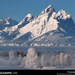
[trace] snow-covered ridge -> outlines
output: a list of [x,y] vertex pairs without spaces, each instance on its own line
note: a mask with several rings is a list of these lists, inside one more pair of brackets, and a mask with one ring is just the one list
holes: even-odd
[[71,16],[63,10],[62,9],[53,17],[56,18],[65,20],[71,18]]
[[[4,27],[6,28],[1,31],[8,33],[8,35],[12,35],[14,31],[15,33],[16,31],[16,34],[19,29],[20,28],[24,26],[33,20],[35,18],[30,14],[28,14],[22,21],[14,26],[10,27]],[[9,22],[8,21],[12,20],[10,19],[12,18],[7,18],[6,20],[8,24]]]
[[9,17],[4,20],[0,20],[0,28],[1,26],[0,30],[4,29],[6,27],[11,27],[19,23],[17,21],[12,19]]
[[12,19],[9,17],[5,19],[6,23],[3,25],[11,25],[9,27],[13,26],[19,23],[17,21]]

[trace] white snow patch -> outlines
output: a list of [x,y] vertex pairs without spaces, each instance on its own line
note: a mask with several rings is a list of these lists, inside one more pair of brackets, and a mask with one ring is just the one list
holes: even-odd
[[73,66],[60,66],[56,67],[45,67],[41,69],[43,70],[75,70],[75,66],[71,67]]

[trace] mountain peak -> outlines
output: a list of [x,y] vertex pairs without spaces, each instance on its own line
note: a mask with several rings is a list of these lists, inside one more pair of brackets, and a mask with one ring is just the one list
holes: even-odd
[[33,15],[29,13],[30,14],[27,14],[25,18],[18,24],[18,28],[20,28],[24,26],[30,22],[34,19]]
[[65,12],[65,10],[61,9],[60,12]]
[[29,13],[26,17],[32,17],[32,14]]
[[46,14],[47,13],[51,11],[55,11],[52,5],[49,5],[45,10]]
[[9,17],[4,20],[13,20]]
[[32,14],[28,13],[30,14],[26,14],[28,15],[22,20],[24,21],[28,21],[33,19],[34,18]]
[[50,5],[45,9],[43,9],[45,10],[41,12],[41,15],[47,13],[51,13],[55,12],[55,11],[52,5]]
[[70,14],[66,13],[65,10],[61,9],[55,16],[55,18],[62,19],[66,20],[67,19],[71,18]]
[[60,13],[62,15],[67,15],[69,13],[64,12],[66,11],[62,9],[57,13]]
[[17,21],[12,19],[12,18],[9,17],[5,19],[5,23],[6,21],[5,25],[9,25],[12,26],[18,24],[18,22]]
[[2,18],[0,21],[3,21]]
[[9,16],[7,19],[11,19]]
[[52,8],[54,7],[50,4],[47,8],[48,10],[48,8]]
[[5,22],[5,21],[1,19],[0,22],[0,24],[4,24]]

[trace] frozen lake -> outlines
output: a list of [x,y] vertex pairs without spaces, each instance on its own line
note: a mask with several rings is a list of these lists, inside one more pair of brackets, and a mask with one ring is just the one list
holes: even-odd
[[[37,46],[39,47],[33,46],[32,46],[33,49],[34,47],[37,52],[42,51],[70,51],[68,52],[72,51],[70,52],[75,51],[75,47],[74,46],[70,46],[58,47],[50,47],[52,46],[48,47],[50,46],[44,47],[46,46],[39,46],[41,47]],[[28,48],[32,47],[31,46],[0,46],[0,51],[6,51],[4,52],[15,51],[20,51],[27,52]]]

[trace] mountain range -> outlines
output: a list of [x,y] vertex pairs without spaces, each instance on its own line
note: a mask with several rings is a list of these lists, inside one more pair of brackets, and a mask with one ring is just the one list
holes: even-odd
[[56,12],[52,5],[49,5],[48,7],[41,12],[39,16],[36,16],[34,19],[33,15],[29,14],[19,23],[17,21],[13,20],[9,17],[8,18],[4,20],[0,20],[0,45],[4,45],[4,44],[8,45],[12,44],[10,45],[14,44],[13,45],[17,44],[21,46],[74,46],[75,44],[75,24],[71,16],[63,10],[61,9],[62,10],[58,11],[58,13]]

